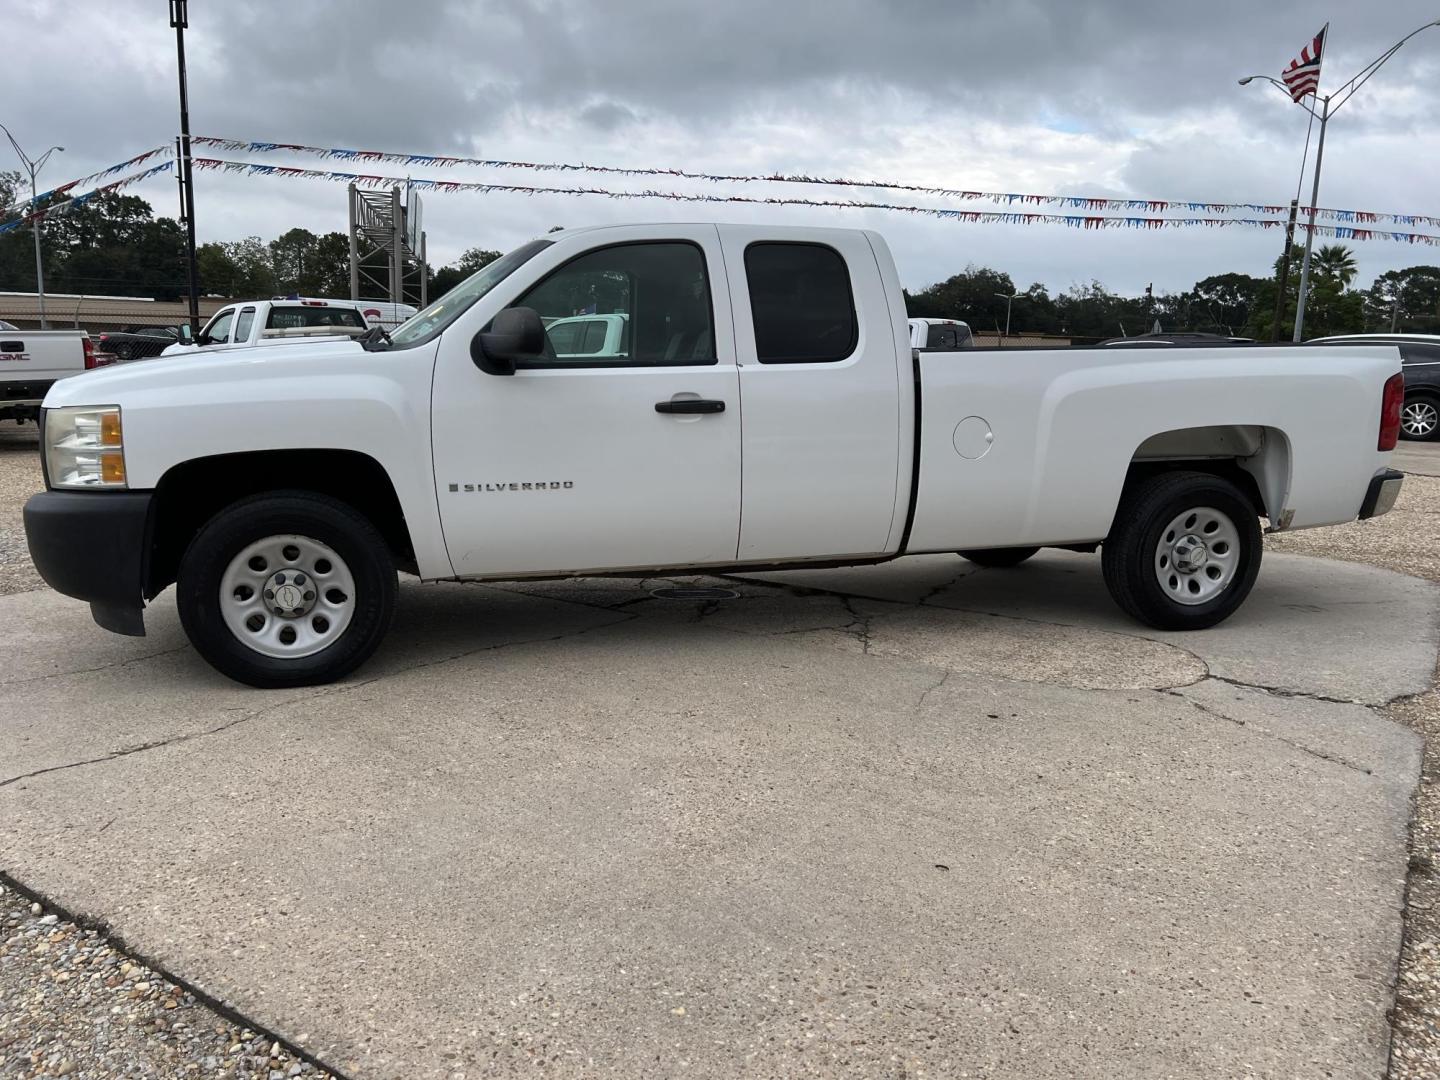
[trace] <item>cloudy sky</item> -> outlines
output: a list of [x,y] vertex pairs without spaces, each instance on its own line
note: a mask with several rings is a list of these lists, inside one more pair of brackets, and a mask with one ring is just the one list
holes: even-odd
[[[227,0],[193,2],[187,35],[193,132],[254,140],[509,159],[860,177],[965,189],[1283,204],[1295,195],[1308,117],[1271,86],[1235,82],[1253,72],[1277,74],[1327,20],[1332,24],[1322,89],[1332,88],[1440,11],[1434,0],[1268,0],[867,0],[463,0]],[[1279,233],[1237,229],[1079,232],[1056,226],[961,224],[878,211],[685,205],[569,197],[459,193],[426,198],[431,262],[444,263],[472,245],[506,249],[553,226],[644,220],[755,220],[878,228],[892,243],[906,287],[919,288],[974,262],[1058,289],[1096,277],[1118,291],[1181,289],[1214,272],[1264,272],[1280,250]],[[173,138],[177,121],[174,42],[164,0],[0,0],[7,59],[0,118],[31,152],[62,143],[40,186],[75,178]],[[1434,168],[1440,157],[1440,27],[1413,39],[1330,123],[1320,205],[1440,216]],[[269,238],[296,224],[320,232],[346,228],[343,184],[205,174],[197,178],[199,239]],[[1363,283],[1389,268],[1440,261],[1440,249],[1372,241],[1355,245]],[[692,182],[601,177],[586,182],[617,189],[702,190]],[[163,214],[175,214],[175,185],[166,178],[135,187]],[[841,197],[987,209],[930,197],[840,189]],[[837,190],[734,184],[722,190],[752,194],[835,194]],[[457,169],[446,178],[525,183],[524,174]],[[271,156],[269,163],[347,167]],[[534,184],[564,183],[553,174],[536,174]]]

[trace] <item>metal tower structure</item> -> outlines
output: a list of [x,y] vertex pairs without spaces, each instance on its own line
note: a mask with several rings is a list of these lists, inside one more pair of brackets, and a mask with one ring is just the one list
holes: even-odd
[[366,190],[351,183],[348,188],[350,273],[350,299],[355,300],[368,299],[410,304],[423,308],[428,305],[428,275],[426,269],[426,237],[420,226],[421,208],[419,197],[408,190],[404,196],[398,185],[387,190]]

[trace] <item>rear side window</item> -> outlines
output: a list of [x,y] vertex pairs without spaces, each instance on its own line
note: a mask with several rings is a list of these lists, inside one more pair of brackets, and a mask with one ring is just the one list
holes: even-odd
[[252,328],[256,310],[253,306],[241,309],[235,324],[234,338],[236,342],[248,341]]
[[972,347],[973,341],[968,327],[963,325],[931,324],[928,329],[926,347],[930,349],[943,350],[952,350]]
[[267,320],[267,329],[287,329],[334,326],[351,327],[365,329],[367,325],[358,310],[352,308],[326,307],[272,307]]
[[745,252],[745,265],[758,359],[765,364],[838,362],[852,355],[858,341],[858,325],[850,280],[844,258],[832,248],[819,244],[763,242],[749,245]]

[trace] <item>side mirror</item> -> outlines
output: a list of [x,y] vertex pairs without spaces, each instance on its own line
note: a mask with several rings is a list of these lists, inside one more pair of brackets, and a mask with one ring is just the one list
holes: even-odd
[[182,325],[179,329],[178,338],[179,342],[185,344],[194,344],[194,339],[191,326],[187,323]]
[[470,350],[472,360],[481,371],[493,375],[513,375],[519,362],[542,358],[546,341],[544,325],[539,315],[533,308],[505,308],[493,318],[488,330],[482,330],[472,339]]

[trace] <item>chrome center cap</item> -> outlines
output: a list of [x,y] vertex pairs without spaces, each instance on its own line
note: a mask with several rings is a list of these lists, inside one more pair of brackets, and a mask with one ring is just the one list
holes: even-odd
[[263,593],[266,606],[276,615],[287,618],[297,618],[307,614],[314,605],[316,598],[315,585],[303,571],[285,570],[276,573],[267,581]]
[[1193,573],[1199,570],[1208,562],[1209,554],[1208,548],[1203,540],[1192,534],[1181,537],[1175,544],[1173,558],[1176,569],[1184,573]]

